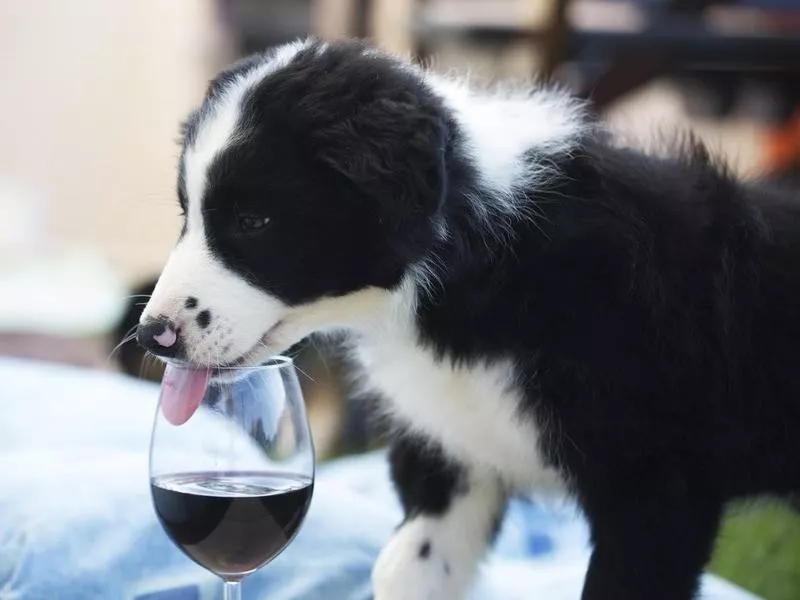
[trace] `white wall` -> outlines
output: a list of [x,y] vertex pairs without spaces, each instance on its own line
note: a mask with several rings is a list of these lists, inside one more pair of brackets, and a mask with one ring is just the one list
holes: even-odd
[[6,203],[0,203],[0,222],[14,223],[7,195],[28,195],[26,202],[43,201],[49,229],[46,239],[66,243],[80,242],[100,249],[130,279],[158,271],[177,233],[178,222],[174,188],[178,124],[202,93],[218,36],[213,28],[210,3],[200,0],[13,0],[0,1],[0,194],[6,193]]

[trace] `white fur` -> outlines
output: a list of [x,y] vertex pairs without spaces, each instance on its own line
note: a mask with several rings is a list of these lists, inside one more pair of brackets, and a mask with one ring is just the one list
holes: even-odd
[[[492,240],[487,249],[495,245],[505,246],[513,240],[515,233],[514,223],[523,220],[537,226],[542,213],[526,192],[544,184],[554,175],[553,158],[569,154],[588,131],[585,104],[560,90],[529,85],[497,86],[493,89],[472,87],[467,78],[444,77],[431,72],[417,71],[426,82],[442,99],[449,110],[456,116],[463,138],[463,145],[478,173],[482,187],[481,194],[467,197],[474,217],[481,222],[480,232],[487,241]],[[437,257],[428,256],[413,267],[418,280],[430,290],[439,283],[431,277]],[[539,160],[532,160],[529,152],[534,149]],[[447,223],[440,223],[441,232],[447,232]]]
[[[210,365],[232,362],[240,357],[260,349],[261,339],[280,318],[286,308],[281,302],[251,285],[242,278],[224,267],[210,252],[203,236],[201,224],[192,223],[190,214],[187,232],[171,254],[142,316],[142,321],[154,316],[169,318],[178,328],[189,359],[194,363]],[[208,309],[212,315],[209,328],[201,329],[194,321],[197,312]],[[200,302],[195,310],[186,310],[185,301],[189,297],[196,297]]]
[[[470,367],[454,365],[447,359],[437,360],[431,350],[420,347],[417,341],[415,322],[415,300],[419,284],[410,276],[388,301],[375,302],[358,328],[357,352],[369,382],[389,400],[389,412],[407,427],[438,443],[470,473],[466,494],[455,494],[449,509],[440,516],[416,516],[402,526],[379,555],[372,577],[375,600],[460,600],[466,596],[491,538],[491,528],[509,489],[518,492],[561,490],[565,482],[556,470],[546,466],[539,453],[539,432],[533,417],[520,411],[521,400],[515,370],[510,361],[480,362]],[[420,557],[420,547],[427,541],[432,546],[428,558]]]
[[539,454],[538,433],[533,417],[520,411],[521,400],[515,371],[510,361],[480,362],[471,366],[455,365],[448,359],[438,361],[431,350],[419,347],[414,320],[414,297],[417,287],[409,278],[394,297],[392,306],[376,324],[362,329],[356,350],[369,381],[390,399],[389,410],[400,422],[440,443],[455,457],[467,464],[499,474],[506,484],[521,491],[562,486],[557,471],[547,467]]
[[470,88],[466,79],[450,80],[430,74],[425,78],[429,84],[444,100],[449,109],[454,113],[466,137],[466,146],[486,186],[495,192],[497,198],[509,201],[516,190],[536,183],[536,179],[546,173],[548,165],[532,163],[523,157],[531,148],[551,156],[569,153],[585,130],[584,106],[569,95],[552,89],[524,87],[493,91]]
[[[468,493],[456,497],[443,517],[418,516],[405,523],[381,552],[374,567],[372,578],[375,600],[457,600],[464,597],[471,584],[491,538],[495,517],[500,511],[505,498],[492,475],[483,473],[470,479]],[[420,549],[426,542],[429,546],[428,557],[420,557]]]
[[234,134],[240,122],[242,101],[247,92],[277,70],[286,66],[296,54],[310,44],[306,41],[286,45],[277,50],[270,59],[257,67],[239,76],[222,90],[219,98],[212,105],[209,112],[201,116],[202,120],[198,125],[197,135],[194,141],[186,150],[184,158],[186,189],[190,208],[201,210],[208,169],[215,158],[226,148],[238,142]]

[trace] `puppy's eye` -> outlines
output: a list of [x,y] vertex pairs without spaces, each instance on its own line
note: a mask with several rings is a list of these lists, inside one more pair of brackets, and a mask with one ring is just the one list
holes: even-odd
[[240,216],[238,220],[240,229],[246,232],[252,232],[260,230],[264,228],[269,224],[270,220],[269,218],[248,216]]

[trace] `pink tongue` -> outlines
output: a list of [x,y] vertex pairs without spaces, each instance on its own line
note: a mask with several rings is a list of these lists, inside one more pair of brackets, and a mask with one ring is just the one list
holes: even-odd
[[161,409],[165,418],[172,424],[177,426],[186,423],[197,409],[205,394],[210,377],[210,371],[206,369],[197,370],[178,367],[167,364],[163,378],[161,389]]

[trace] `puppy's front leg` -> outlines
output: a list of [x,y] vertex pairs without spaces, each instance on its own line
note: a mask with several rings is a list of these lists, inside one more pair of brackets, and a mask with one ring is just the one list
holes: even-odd
[[493,539],[505,508],[507,498],[497,477],[492,474],[454,461],[435,445],[412,438],[404,438],[393,445],[391,453],[392,474],[406,514],[405,520],[378,558],[372,576],[375,600],[460,600],[467,595],[480,562]]

